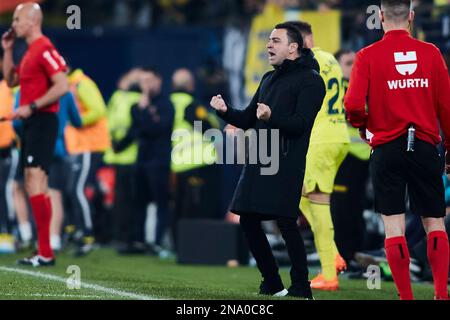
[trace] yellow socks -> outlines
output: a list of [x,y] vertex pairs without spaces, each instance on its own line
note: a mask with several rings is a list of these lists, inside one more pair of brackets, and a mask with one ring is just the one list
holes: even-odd
[[301,199],[300,205],[300,209],[310,225],[311,229],[313,232],[314,234],[314,224],[310,201],[307,197],[302,196]]
[[314,232],[315,241],[320,259],[323,277],[327,280],[331,280],[336,277],[335,258],[337,250],[334,240],[334,231],[329,204],[321,204],[311,203],[310,207],[315,221]]
[[336,276],[335,258],[338,252],[334,239],[334,229],[331,216],[330,205],[328,204],[321,204],[312,202],[306,197],[302,197],[300,205],[301,210],[305,217],[308,221],[314,234],[314,240],[321,264],[322,272],[323,275],[326,280],[333,280]]

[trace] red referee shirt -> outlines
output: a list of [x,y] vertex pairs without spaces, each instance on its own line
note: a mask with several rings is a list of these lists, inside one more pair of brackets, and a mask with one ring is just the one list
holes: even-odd
[[[349,122],[355,127],[366,127],[373,136],[368,135],[373,147],[389,142],[405,134],[410,124],[415,124],[417,138],[436,145],[442,141],[439,132],[439,121],[445,136],[446,149],[450,151],[450,85],[448,71],[439,49],[432,44],[413,39],[408,32],[403,30],[388,31],[382,40],[359,51],[356,57],[350,80],[349,88],[345,97],[345,108]],[[369,109],[366,113],[366,103]]]
[[[30,44],[20,63],[16,68],[16,71],[19,76],[19,82],[21,89],[20,102],[20,106],[28,105],[38,99],[45,95],[52,85],[51,77],[55,74],[66,70],[66,65],[63,58],[59,54],[51,42],[47,37],[42,36]],[[58,112],[60,103],[56,102],[48,106],[40,109],[37,112]]]

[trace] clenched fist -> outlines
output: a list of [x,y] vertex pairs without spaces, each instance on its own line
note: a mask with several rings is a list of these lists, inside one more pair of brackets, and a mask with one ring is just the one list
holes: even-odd
[[216,95],[218,96],[213,96],[210,103],[211,107],[220,112],[224,113],[227,111],[227,107],[226,104],[221,95]]
[[258,119],[260,120],[267,121],[270,119],[271,115],[271,111],[270,107],[262,103],[258,103],[257,116]]
[[32,114],[33,112],[30,106],[28,105],[24,106],[20,106],[14,113],[12,117],[13,120],[23,120],[29,118]]

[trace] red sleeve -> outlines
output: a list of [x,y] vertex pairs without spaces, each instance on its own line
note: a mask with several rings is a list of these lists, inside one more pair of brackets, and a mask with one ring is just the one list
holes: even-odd
[[440,124],[445,137],[445,146],[447,151],[450,151],[450,90],[450,84],[448,70],[444,60],[438,49],[437,48],[438,57],[436,57],[437,65],[436,69],[437,73],[437,92],[436,94],[437,112]]
[[41,59],[41,64],[43,67],[48,76],[51,77],[57,73],[66,71],[66,64],[64,60],[54,47],[47,47],[42,53],[40,57]]
[[366,60],[365,55],[362,49],[356,56],[352,71],[348,90],[345,96],[344,103],[347,116],[349,123],[354,127],[361,128],[366,126],[367,118],[366,106],[369,86],[369,65]]

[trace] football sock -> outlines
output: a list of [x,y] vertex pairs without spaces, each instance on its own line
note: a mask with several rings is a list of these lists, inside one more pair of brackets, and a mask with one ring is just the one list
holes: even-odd
[[51,206],[49,198],[44,194],[40,194],[35,196],[30,197],[30,202],[35,220],[36,222],[38,238],[38,254],[45,258],[53,258],[53,253],[50,244],[50,232],[51,210]]
[[397,237],[390,238],[385,240],[386,255],[392,274],[395,283],[401,300],[413,300],[413,294],[411,285],[409,265],[410,265],[410,257],[405,236]]
[[430,264],[432,271],[434,281],[435,291],[435,296],[439,298],[448,298],[447,283],[448,279],[449,261],[449,245],[448,236],[445,231],[436,231],[432,232],[428,235],[427,248],[428,260]]

